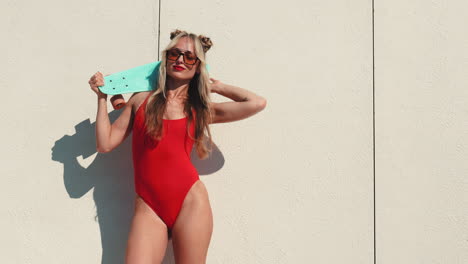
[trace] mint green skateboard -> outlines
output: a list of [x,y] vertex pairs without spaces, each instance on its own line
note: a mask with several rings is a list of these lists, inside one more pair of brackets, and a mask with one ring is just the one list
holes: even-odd
[[[123,71],[112,74],[104,77],[104,86],[98,86],[101,92],[109,95],[113,95],[110,100],[114,109],[116,110],[125,106],[125,101],[122,94],[138,92],[150,91],[157,85],[159,74],[159,68],[161,61],[154,62],[139,66]],[[206,65],[207,71],[210,68]]]

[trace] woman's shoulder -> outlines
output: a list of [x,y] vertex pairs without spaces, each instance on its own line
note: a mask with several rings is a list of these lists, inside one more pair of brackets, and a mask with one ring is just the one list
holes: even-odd
[[127,103],[128,104],[132,107],[132,112],[135,114],[139,108],[143,103],[148,96],[150,95],[151,91],[144,91],[146,92],[141,92],[133,93]]

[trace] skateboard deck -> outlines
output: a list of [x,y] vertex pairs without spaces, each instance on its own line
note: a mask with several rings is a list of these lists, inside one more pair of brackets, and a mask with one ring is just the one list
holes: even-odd
[[127,93],[148,91],[152,90],[153,85],[158,78],[158,73],[159,69],[160,61],[144,64],[127,70],[118,72],[104,77],[104,86],[98,87],[103,93],[111,95],[123,94]]
[[[101,92],[110,95],[115,95],[110,99],[115,109],[120,109],[126,104],[121,94],[138,92],[151,91],[158,81],[159,73],[159,68],[161,61],[157,61],[112,74],[104,77],[104,86],[98,86]],[[210,66],[206,65],[208,71]]]

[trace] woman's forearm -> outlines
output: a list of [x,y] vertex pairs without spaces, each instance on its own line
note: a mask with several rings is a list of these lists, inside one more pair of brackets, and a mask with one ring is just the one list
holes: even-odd
[[222,83],[216,88],[215,92],[221,95],[229,98],[237,102],[249,101],[260,100],[264,100],[264,98],[252,92],[242,88],[235,86],[223,83]]
[[96,145],[97,151],[102,153],[107,151],[106,147],[110,138],[111,124],[108,116],[107,107],[107,102],[106,98],[102,97],[98,97],[98,108],[96,120]]

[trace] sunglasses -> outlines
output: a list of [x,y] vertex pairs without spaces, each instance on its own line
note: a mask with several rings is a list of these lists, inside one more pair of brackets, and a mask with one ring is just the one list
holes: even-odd
[[173,61],[177,61],[180,55],[183,55],[183,59],[184,63],[189,65],[193,65],[199,60],[197,56],[193,55],[192,53],[188,51],[182,52],[179,50],[175,48],[176,49],[171,49],[167,51],[166,55],[167,59]]

